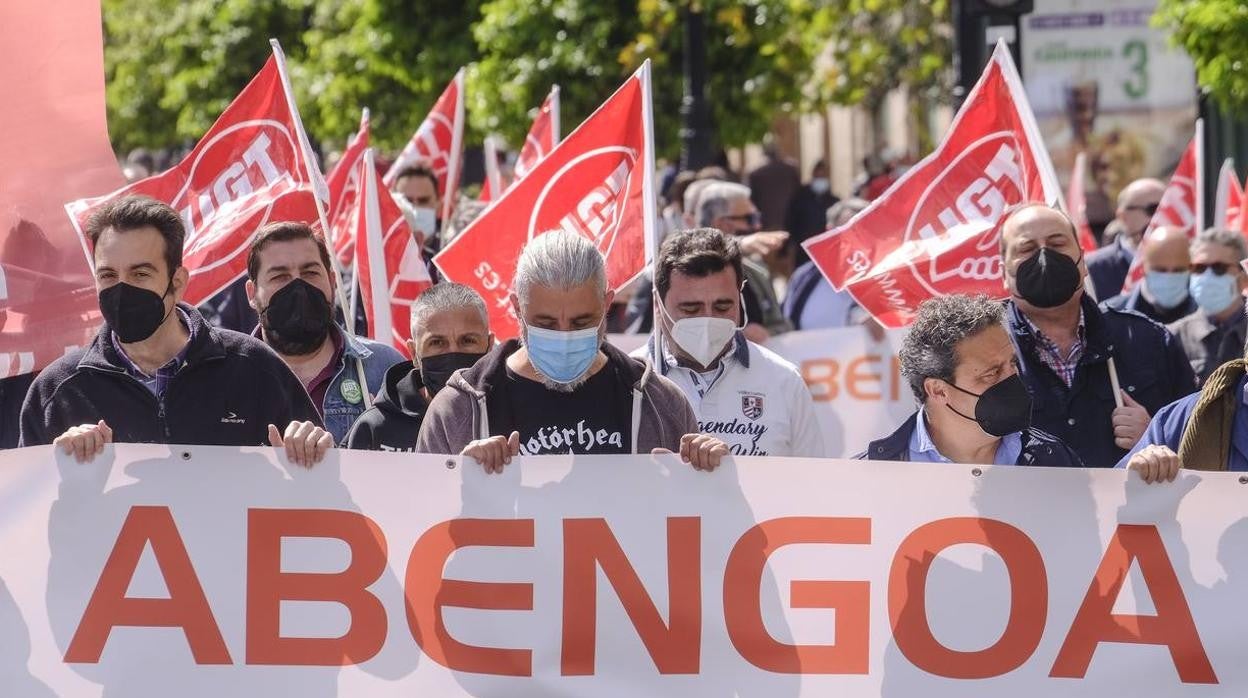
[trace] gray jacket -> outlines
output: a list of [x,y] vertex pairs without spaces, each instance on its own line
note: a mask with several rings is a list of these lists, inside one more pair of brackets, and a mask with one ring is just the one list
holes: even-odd
[[1245,357],[1245,339],[1248,328],[1248,318],[1241,309],[1230,321],[1220,326],[1215,325],[1204,312],[1198,311],[1166,326],[1178,339],[1185,351],[1199,384],[1203,385],[1209,374],[1228,361]]
[[[506,358],[520,348],[519,342],[513,339],[496,347],[473,367],[456,371],[429,405],[417,439],[416,453],[459,454],[471,441],[490,437],[490,424],[486,396],[490,387],[506,377]],[[631,441],[633,453],[645,454],[656,448],[665,448],[678,453],[681,436],[698,432],[698,423],[694,412],[681,390],[669,380],[654,372],[648,360],[631,358],[608,343],[601,347],[610,362],[623,368],[622,374],[630,377],[632,401],[631,412]]]

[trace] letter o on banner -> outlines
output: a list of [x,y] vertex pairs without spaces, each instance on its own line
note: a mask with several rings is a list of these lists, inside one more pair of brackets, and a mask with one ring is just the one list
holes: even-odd
[[[914,666],[934,675],[959,679],[984,679],[1006,674],[1024,664],[1037,648],[1043,634],[1047,613],[1047,578],[1042,557],[1035,543],[1018,528],[997,520],[974,517],[945,518],[923,525],[908,535],[898,547],[891,567],[888,588],[889,615],[896,645]],[[1002,558],[1008,571],[1011,602],[1007,625],[1001,637],[990,647],[977,651],[957,651],[942,645],[934,636],[929,625],[926,607],[926,584],[931,565],[941,551],[958,544],[975,544],[990,548]]]

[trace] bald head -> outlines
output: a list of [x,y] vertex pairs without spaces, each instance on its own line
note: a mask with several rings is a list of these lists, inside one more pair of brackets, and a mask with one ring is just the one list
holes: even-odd
[[1011,294],[1017,296],[1016,276],[1020,265],[1044,248],[1063,254],[1078,262],[1079,270],[1085,276],[1086,272],[1073,222],[1061,211],[1042,204],[1031,204],[1019,208],[1009,214],[1002,227],[1000,246],[1003,259],[1005,283]]
[[1167,227],[1159,227],[1150,233],[1142,250],[1144,257],[1144,266],[1147,271],[1174,272],[1187,272],[1190,266],[1190,240],[1183,231]]
[[1122,224],[1124,238],[1133,245],[1138,242],[1146,229],[1164,193],[1166,185],[1161,180],[1150,178],[1136,179],[1122,189],[1118,197],[1118,206],[1115,219]]

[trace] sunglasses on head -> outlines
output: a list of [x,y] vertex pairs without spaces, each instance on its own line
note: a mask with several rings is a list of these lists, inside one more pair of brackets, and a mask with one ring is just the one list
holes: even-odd
[[1219,262],[1205,264],[1193,263],[1190,267],[1191,273],[1198,275],[1203,274],[1206,270],[1210,270],[1217,276],[1225,275],[1229,271],[1233,271],[1237,265]]
[[1151,217],[1156,213],[1159,207],[1158,203],[1130,206],[1125,207],[1125,210],[1132,211],[1140,211]]

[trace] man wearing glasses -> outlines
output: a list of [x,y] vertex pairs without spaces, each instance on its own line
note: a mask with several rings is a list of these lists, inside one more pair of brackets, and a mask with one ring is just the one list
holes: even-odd
[[1137,247],[1153,216],[1156,212],[1166,186],[1158,179],[1147,178],[1136,180],[1124,187],[1119,195],[1115,219],[1124,231],[1109,245],[1088,255],[1087,268],[1098,300],[1106,300],[1118,295],[1121,291]]
[[1197,311],[1167,326],[1182,343],[1199,383],[1203,385],[1211,373],[1224,363],[1244,356],[1247,320],[1245,315],[1243,291],[1248,284],[1248,276],[1241,267],[1241,262],[1248,257],[1248,244],[1241,233],[1231,230],[1214,228],[1200,232],[1191,244],[1190,294],[1199,307]]
[[789,237],[788,233],[779,231],[761,232],[761,216],[752,201],[750,187],[734,182],[716,182],[705,187],[700,195],[694,212],[697,226],[717,229],[736,238],[742,252],[745,256],[743,269],[746,282],[744,291],[747,315],[744,333],[751,342],[762,343],[771,335],[792,329],[777,299],[770,272],[764,262],[765,258],[780,251]]

